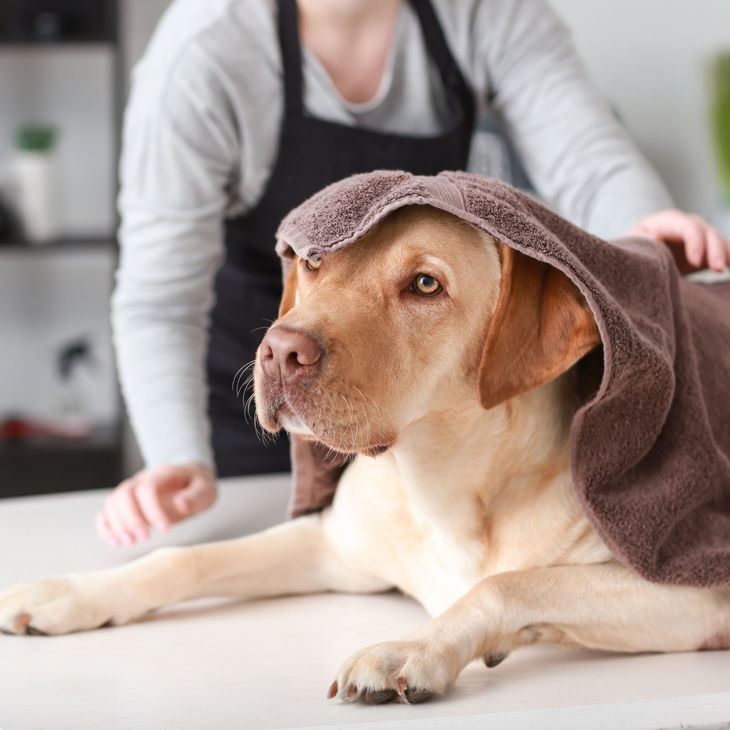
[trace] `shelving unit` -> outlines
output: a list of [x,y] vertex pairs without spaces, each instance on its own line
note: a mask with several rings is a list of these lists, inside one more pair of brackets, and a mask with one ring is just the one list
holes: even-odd
[[[44,53],[51,54],[72,49],[97,49],[111,51],[112,119],[111,184],[112,194],[116,197],[116,162],[118,158],[124,91],[124,68],[119,19],[120,9],[118,0],[3,0],[0,4],[0,52]],[[121,479],[123,459],[121,409],[118,402],[116,423],[93,428],[88,436],[76,439],[65,438],[33,437],[0,439],[0,497],[5,497],[111,486]],[[114,220],[110,231],[93,235],[67,236],[42,245],[25,243],[17,235],[0,243],[0,267],[3,257],[12,257],[16,263],[21,256],[23,266],[46,267],[65,260],[91,256],[102,256],[112,270],[117,254]],[[89,307],[106,308],[108,301],[89,301]],[[0,413],[0,420],[11,414]],[[0,351],[4,347],[0,333]]]
[[0,440],[0,468],[2,472],[1,497],[10,497],[98,488],[119,482],[122,468],[121,430],[117,428],[101,428],[95,430],[87,437],[80,439],[65,439],[37,437],[14,440]]
[[30,255],[43,255],[59,253],[70,251],[93,251],[108,250],[116,255],[117,249],[117,242],[115,237],[94,236],[88,237],[79,236],[77,237],[64,237],[41,244],[30,243],[16,239],[0,241],[0,253],[5,252],[21,253]]

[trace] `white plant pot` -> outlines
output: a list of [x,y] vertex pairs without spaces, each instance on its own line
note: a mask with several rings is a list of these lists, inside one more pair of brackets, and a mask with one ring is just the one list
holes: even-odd
[[59,234],[59,178],[58,161],[54,152],[16,151],[11,164],[11,174],[13,193],[16,208],[26,239],[32,243],[42,244],[56,239]]

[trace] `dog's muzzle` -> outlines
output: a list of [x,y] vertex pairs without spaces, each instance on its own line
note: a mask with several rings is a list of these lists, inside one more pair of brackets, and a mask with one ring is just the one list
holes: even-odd
[[259,354],[260,364],[265,377],[280,384],[284,387],[300,379],[310,377],[318,370],[321,365],[324,353],[323,348],[312,336],[302,331],[282,326],[278,326],[269,330],[262,341]]
[[[257,408],[260,422],[267,430],[276,431],[283,427],[292,433],[312,434],[298,412],[307,401],[311,386],[321,369],[324,356],[324,349],[317,340],[306,332],[285,326],[276,326],[269,330],[263,339],[258,354],[259,364],[262,377],[261,389],[257,398]],[[298,408],[293,407],[295,403],[299,404]]]

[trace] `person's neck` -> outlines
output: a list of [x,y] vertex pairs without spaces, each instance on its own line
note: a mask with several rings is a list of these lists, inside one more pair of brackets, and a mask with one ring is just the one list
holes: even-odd
[[314,26],[323,29],[336,30],[341,33],[348,32],[356,32],[364,26],[393,18],[402,0],[297,0],[301,27]]
[[363,103],[371,100],[377,92],[382,79],[392,41],[401,0],[298,0],[300,36],[303,44],[311,50],[323,66],[342,97],[351,103]]

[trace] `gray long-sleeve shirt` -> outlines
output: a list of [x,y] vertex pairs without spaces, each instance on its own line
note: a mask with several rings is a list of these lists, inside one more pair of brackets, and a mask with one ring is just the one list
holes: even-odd
[[[147,464],[199,461],[212,465],[205,370],[208,318],[213,302],[213,280],[223,257],[223,218],[250,210],[262,194],[275,158],[283,105],[282,75],[274,0],[175,0],[160,24],[145,55],[135,70],[132,93],[125,120],[121,174],[121,254],[111,314],[120,376],[132,423]],[[488,105],[501,118],[538,193],[562,215],[606,239],[620,234],[642,217],[672,204],[665,188],[588,81],[565,28],[544,0],[432,0],[449,44],[483,110]],[[427,56],[416,15],[404,1],[383,79],[373,100],[363,105],[343,101],[321,64],[305,47],[303,51],[305,106],[315,116],[347,124],[416,135],[433,135],[444,122],[444,105],[439,78]],[[503,144],[493,135],[476,133],[470,170],[504,178],[509,168]]]

